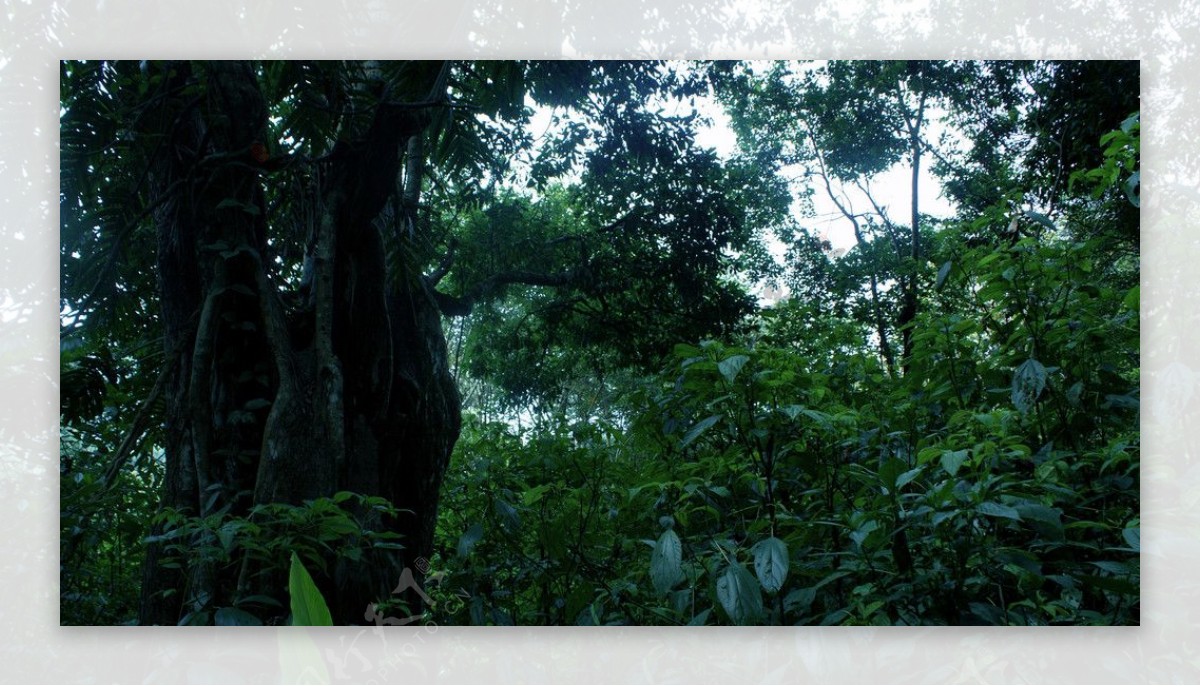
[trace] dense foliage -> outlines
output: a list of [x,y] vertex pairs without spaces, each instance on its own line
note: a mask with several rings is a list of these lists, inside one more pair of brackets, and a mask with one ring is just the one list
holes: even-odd
[[[62,503],[62,621],[83,624],[136,622],[143,584],[163,567],[179,570],[179,623],[327,623],[331,621],[476,624],[904,624],[1139,624],[1139,129],[1136,63],[462,63],[440,69],[447,98],[401,152],[402,166],[378,218],[387,279],[422,278],[439,309],[444,360],[462,402],[461,429],[440,482],[440,498],[392,503],[386,484],[333,480],[318,497],[262,499],[253,481],[217,478],[188,503],[161,496],[172,477],[163,424],[171,399],[157,300],[169,276],[136,238],[154,231],[157,197],[140,189],[157,153],[134,139],[129,118],[152,117],[156,70],[121,64],[64,64]],[[289,167],[262,173],[272,279],[287,305],[307,292],[305,257],[313,255],[315,199],[294,195],[319,171],[302,160],[329,154],[356,111],[385,106],[389,90],[438,71],[429,67],[286,63],[252,67],[270,108],[271,137],[293,147]],[[342,580],[365,566],[404,571],[358,615],[344,614]],[[278,376],[264,373],[260,395],[224,420],[262,442],[266,414],[282,395]],[[737,134],[738,151],[722,155],[697,143],[698,132],[719,106]],[[436,527],[422,544],[400,525],[411,502],[435,503]],[[882,175],[900,169],[912,204],[897,218],[881,199]],[[954,214],[931,217],[917,203],[920,187],[937,181]],[[822,206],[854,237],[849,249],[835,249],[816,222]],[[255,341],[223,333],[224,355],[246,354]],[[764,284],[785,288],[788,296],[768,305],[751,295]],[[382,72],[384,95],[367,87]]]

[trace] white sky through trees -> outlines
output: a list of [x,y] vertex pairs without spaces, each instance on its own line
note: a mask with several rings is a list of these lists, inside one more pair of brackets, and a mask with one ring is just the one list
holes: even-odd
[[[803,180],[804,171],[799,166],[785,167],[781,173],[790,177],[793,196],[792,216],[799,226],[830,242],[834,256],[840,257],[854,247],[856,242],[852,227],[828,196],[819,182]],[[870,179],[870,189],[875,199],[893,221],[902,225],[907,224],[911,215],[911,166],[905,158],[886,171]],[[720,104],[713,97],[701,96],[694,99],[695,110],[709,122],[699,127],[696,139],[701,146],[713,149],[722,160],[727,160],[737,151],[738,143],[729,118]],[[931,160],[927,157],[923,160],[918,191],[920,213],[936,217],[947,217],[953,214],[953,206],[943,197],[940,181],[931,172]],[[568,113],[537,105],[527,98],[527,104],[533,111],[529,129],[535,140],[553,135],[554,115],[570,118]],[[833,185],[853,212],[869,212],[872,205],[858,188],[834,180]],[[940,120],[941,112],[932,108],[926,124],[928,139],[938,140],[945,129]],[[764,238],[766,245],[776,260],[782,262],[787,248],[778,238],[768,231]],[[690,114],[692,102],[663,102],[663,113],[685,115]],[[813,186],[810,212],[799,199],[806,184]],[[761,291],[766,285],[760,284],[754,289]]]

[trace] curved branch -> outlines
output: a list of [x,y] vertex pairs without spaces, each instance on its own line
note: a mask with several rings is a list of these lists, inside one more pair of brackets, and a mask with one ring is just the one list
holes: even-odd
[[545,274],[520,270],[504,272],[492,276],[478,283],[461,296],[453,296],[431,289],[435,300],[444,316],[468,316],[478,300],[493,293],[503,286],[514,284],[545,287],[566,287],[576,282],[581,274],[575,269],[557,274]]

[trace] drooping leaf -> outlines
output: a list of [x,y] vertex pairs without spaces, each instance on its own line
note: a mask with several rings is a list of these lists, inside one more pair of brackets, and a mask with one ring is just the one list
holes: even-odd
[[1047,369],[1038,361],[1031,358],[1019,365],[1013,375],[1011,397],[1013,405],[1023,414],[1031,409],[1046,386],[1047,376]]
[[788,574],[789,562],[787,547],[783,541],[775,537],[771,537],[757,543],[753,548],[755,571],[758,579],[763,589],[769,594],[774,594],[780,590]]
[[985,501],[977,507],[978,512],[985,515],[1009,519],[1017,521],[1021,521],[1021,515],[1015,508],[993,501]]
[[1124,539],[1133,551],[1140,552],[1140,527],[1124,529],[1122,533]]
[[681,441],[680,446],[681,448],[685,447],[691,443],[705,431],[723,418],[724,414],[717,414],[702,420],[690,429]]
[[941,290],[944,285],[945,281],[951,270],[953,264],[952,261],[947,261],[939,268],[935,283],[935,290]]
[[1022,520],[1030,522],[1042,535],[1052,540],[1061,541],[1064,537],[1064,530],[1060,510],[1035,503],[1023,503],[1013,506],[1019,514]]
[[650,570],[652,583],[657,593],[662,596],[683,578],[682,563],[682,545],[680,539],[673,529],[668,529],[658,538],[651,556]]
[[510,504],[502,499],[496,498],[494,501],[494,509],[500,520],[501,524],[505,530],[511,533],[520,529],[521,525],[520,513]]
[[1056,230],[1054,223],[1046,216],[1040,213],[1032,211],[1026,211],[1023,215],[1037,222],[1052,232]]
[[457,546],[457,553],[460,558],[467,558],[476,544],[483,538],[484,530],[481,524],[475,523],[470,526],[460,537]]
[[1140,185],[1140,171],[1134,171],[1125,182],[1123,186],[1126,196],[1130,203],[1135,207],[1140,208],[1140,197],[1138,193],[1138,189]]
[[736,624],[745,625],[757,621],[763,614],[763,608],[760,585],[746,568],[739,563],[735,562],[728,566],[717,580],[716,591],[718,600],[729,616]]

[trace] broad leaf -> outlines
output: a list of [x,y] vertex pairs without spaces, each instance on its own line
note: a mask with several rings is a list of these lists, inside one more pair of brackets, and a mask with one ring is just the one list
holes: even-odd
[[987,501],[982,503],[977,507],[977,511],[985,515],[1021,521],[1021,517],[1020,513],[1015,508],[993,501]]
[[734,355],[722,361],[718,364],[718,369],[728,382],[732,383],[746,363],[750,358],[745,355]]
[[1026,211],[1023,215],[1037,222],[1047,229],[1052,232],[1056,231],[1056,228],[1053,222],[1046,216],[1040,213],[1032,211]]
[[745,567],[736,562],[729,565],[717,580],[716,589],[718,600],[729,616],[736,624],[745,625],[757,621],[763,614],[761,591],[758,583]]
[[691,443],[705,431],[723,418],[723,414],[717,414],[700,421],[696,425],[691,428],[681,441],[680,448],[685,447]]
[[683,578],[682,563],[682,547],[680,539],[673,529],[667,529],[659,538],[652,552],[650,570],[652,583],[657,593],[662,596]]
[[955,476],[963,463],[969,455],[969,451],[965,449],[954,451],[944,451],[941,456],[940,463],[943,469],[951,476]]
[[768,594],[774,594],[780,590],[788,574],[789,562],[787,547],[783,541],[773,536],[756,544],[753,549],[755,572],[762,587]]
[[1124,308],[1134,311],[1138,311],[1140,302],[1140,286],[1133,286],[1126,294],[1123,299],[1122,304]]
[[292,624],[296,626],[333,626],[330,612],[323,597],[297,555],[293,552],[291,556],[291,567],[289,577],[289,589],[292,617]]
[[499,518],[502,525],[505,530],[511,533],[519,530],[521,526],[521,519],[519,513],[512,505],[497,497],[494,502],[494,509]]
[[457,553],[460,558],[467,558],[476,544],[481,540],[484,533],[484,529],[480,523],[474,523],[460,537],[457,546]]
[[1130,203],[1135,207],[1140,208],[1140,197],[1138,193],[1138,189],[1140,185],[1140,171],[1134,171],[1124,183],[1123,188]]
[[951,270],[953,265],[952,261],[947,261],[939,268],[935,283],[935,290],[940,290],[944,285],[945,281]]
[[1013,375],[1011,395],[1013,405],[1023,414],[1029,411],[1045,388],[1047,379],[1047,370],[1038,360],[1028,359],[1016,368]]
[[1135,528],[1128,528],[1123,530],[1123,537],[1133,551],[1140,553],[1140,527]]

